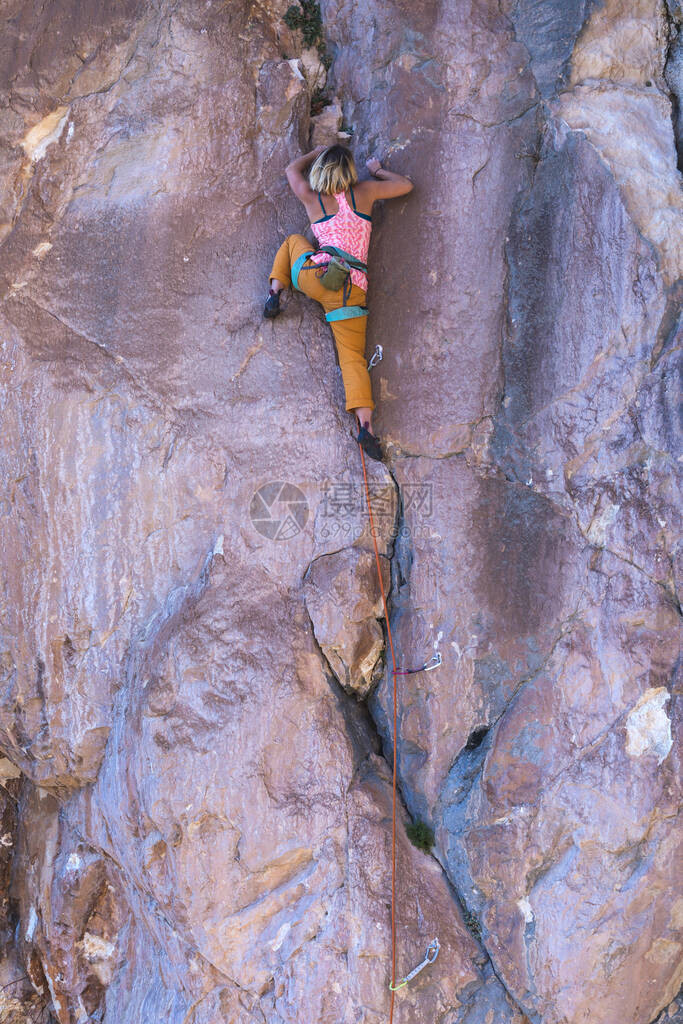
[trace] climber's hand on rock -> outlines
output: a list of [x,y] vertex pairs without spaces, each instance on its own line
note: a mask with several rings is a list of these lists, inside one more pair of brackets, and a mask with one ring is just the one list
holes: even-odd
[[381,167],[380,161],[375,158],[372,158],[366,161],[366,165],[371,174],[376,174]]

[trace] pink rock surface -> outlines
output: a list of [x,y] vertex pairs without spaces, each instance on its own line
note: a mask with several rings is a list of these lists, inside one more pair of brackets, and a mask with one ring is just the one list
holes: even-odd
[[[283,20],[289,4],[58,3],[7,7],[0,36],[0,417],[4,440],[0,453],[0,766],[11,804],[3,807],[0,984],[13,981],[11,1015],[49,1007],[58,1024],[281,1024],[378,1024],[389,1019],[393,720],[391,665],[360,461],[328,327],[311,301],[293,294],[275,322],[261,319],[267,273],[281,238],[308,225],[283,170],[339,112],[310,119],[315,48]],[[360,169],[372,155],[414,180],[412,194],[374,206],[367,348],[385,347],[372,379],[387,464],[367,463],[394,646],[402,669],[442,655],[438,671],[399,677],[397,978],[412,970],[438,935],[440,957],[396,996],[395,1024],[648,1024],[677,1003],[681,956],[679,785],[679,497],[676,371],[680,346],[680,195],[669,91],[680,11],[644,1],[626,19],[622,3],[361,4],[323,0],[328,96],[338,105]],[[436,835],[431,853],[411,845],[404,826],[421,818]]]

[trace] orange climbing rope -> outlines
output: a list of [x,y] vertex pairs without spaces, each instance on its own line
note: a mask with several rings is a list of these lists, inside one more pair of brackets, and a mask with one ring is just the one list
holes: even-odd
[[391,994],[389,1024],[393,1024],[395,990],[406,985],[427,966],[435,961],[440,948],[438,938],[434,938],[429,944],[424,960],[416,967],[397,985],[396,980],[396,870],[397,858],[396,825],[397,765],[398,731],[397,722],[398,693],[397,688],[397,675],[407,675],[430,670],[439,666],[442,662],[441,655],[437,652],[428,662],[416,668],[399,670],[396,666],[395,655],[376,537],[363,449],[359,442],[365,487],[366,497],[379,581],[392,660],[393,696],[393,767],[392,790],[392,892],[391,907],[392,929],[392,973],[390,986]]
[[362,463],[367,505],[374,548],[378,575],[382,597],[393,668],[392,672],[393,682],[393,770],[392,793],[392,894],[391,899],[392,949],[391,998],[389,1024],[393,1022],[396,974],[396,901],[395,897],[396,879],[396,808],[397,774],[397,670],[390,624],[372,513],[366,468],[363,449],[359,442]]

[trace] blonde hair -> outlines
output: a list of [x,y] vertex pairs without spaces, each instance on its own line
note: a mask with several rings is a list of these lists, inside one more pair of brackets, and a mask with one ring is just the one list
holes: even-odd
[[337,144],[329,147],[318,155],[311,167],[309,173],[309,181],[312,188],[325,194],[334,194],[344,191],[359,181],[353,156],[350,150],[344,146]]

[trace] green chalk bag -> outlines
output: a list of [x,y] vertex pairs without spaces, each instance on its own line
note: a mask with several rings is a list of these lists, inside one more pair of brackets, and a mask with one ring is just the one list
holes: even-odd
[[319,278],[322,285],[328,290],[337,291],[345,285],[349,277],[350,272],[350,268],[347,262],[342,258],[333,255],[325,266],[325,271]]

